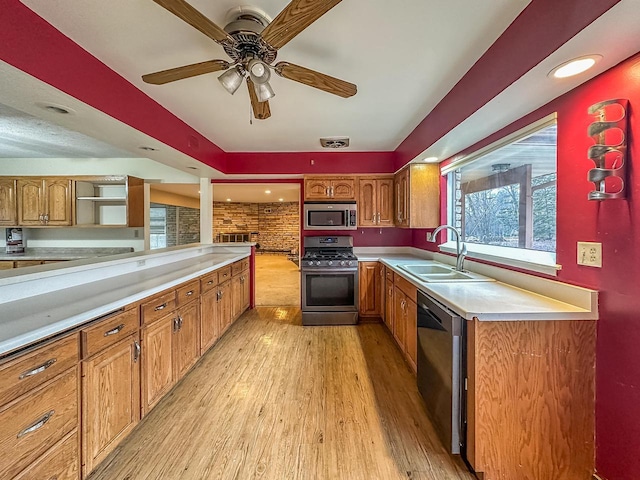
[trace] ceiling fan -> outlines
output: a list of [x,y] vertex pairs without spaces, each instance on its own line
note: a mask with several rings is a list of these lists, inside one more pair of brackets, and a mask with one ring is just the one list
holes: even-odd
[[246,78],[254,116],[258,119],[268,119],[271,114],[268,100],[275,95],[269,83],[271,69],[280,76],[345,98],[355,95],[357,91],[356,85],[291,63],[282,61],[272,65],[276,58],[277,51],[342,0],[292,0],[271,23],[259,10],[248,7],[238,7],[232,20],[222,29],[184,0],[152,0],[163,7],[222,46],[232,61],[212,60],[183,66],[148,74],[142,77],[144,82],[158,85],[217,71],[226,70],[218,79],[228,92],[233,95]]

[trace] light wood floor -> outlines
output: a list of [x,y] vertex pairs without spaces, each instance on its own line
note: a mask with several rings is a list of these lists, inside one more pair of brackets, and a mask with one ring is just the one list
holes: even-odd
[[285,255],[270,255],[264,254],[255,256],[256,266],[255,276],[256,288],[256,306],[300,306],[301,299],[300,290],[300,272],[298,266],[287,258]]
[[245,314],[183,380],[143,421],[91,476],[91,480],[186,479],[361,480],[472,480],[461,461],[448,455],[437,438],[428,420],[413,377],[383,324],[330,327],[302,327],[299,308],[258,308]]

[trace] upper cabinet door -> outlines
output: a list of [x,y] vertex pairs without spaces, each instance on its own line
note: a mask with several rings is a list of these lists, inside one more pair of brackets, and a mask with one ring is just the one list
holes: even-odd
[[26,178],[17,180],[17,197],[18,225],[44,225],[44,194],[43,182],[41,178],[37,178],[29,179]]
[[11,178],[4,178],[0,177],[0,226],[16,226],[17,224],[16,187],[16,180]]
[[72,225],[72,191],[71,186],[73,182],[69,179],[59,179],[49,178],[43,180],[45,195],[44,221],[45,225],[59,226]]
[[385,179],[381,179],[377,180],[377,196],[378,226],[390,227],[394,226],[394,221],[393,217],[394,211],[394,183],[393,178],[389,178]]
[[305,180],[305,200],[325,200],[330,198],[330,180],[326,178],[310,178]]
[[337,179],[333,179],[331,183],[331,198],[337,200],[356,200],[356,183],[355,178],[341,178]]
[[378,211],[376,207],[377,203],[376,188],[376,179],[359,179],[358,219],[359,226],[373,226],[377,225],[377,215]]

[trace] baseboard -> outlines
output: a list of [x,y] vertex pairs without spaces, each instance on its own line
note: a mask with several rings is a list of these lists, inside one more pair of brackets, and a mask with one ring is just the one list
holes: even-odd
[[370,316],[372,317],[364,316],[359,316],[359,323],[364,324],[369,324],[382,323],[381,317],[377,316]]

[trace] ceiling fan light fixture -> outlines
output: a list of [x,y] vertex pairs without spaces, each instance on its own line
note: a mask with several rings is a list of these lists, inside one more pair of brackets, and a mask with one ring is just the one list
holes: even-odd
[[242,83],[244,76],[235,68],[233,68],[228,70],[218,77],[219,81],[226,90],[232,95],[235,93]]
[[274,97],[275,94],[272,88],[268,82],[259,84],[254,82],[254,88],[259,101],[260,102],[265,102]]
[[261,61],[257,59],[252,59],[248,64],[247,69],[249,73],[251,79],[256,85],[261,84],[267,83],[269,81],[271,74],[268,65]]

